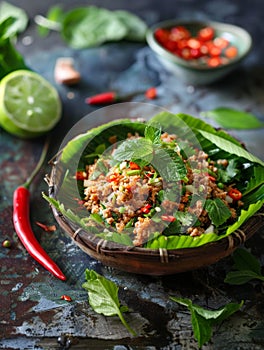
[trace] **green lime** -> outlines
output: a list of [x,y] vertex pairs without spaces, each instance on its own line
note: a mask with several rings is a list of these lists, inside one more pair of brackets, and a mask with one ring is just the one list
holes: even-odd
[[17,70],[5,76],[0,82],[0,125],[8,132],[19,137],[26,138],[30,138],[39,136],[47,132],[53,128],[61,118],[61,101],[57,91],[45,78],[34,72],[26,70]]

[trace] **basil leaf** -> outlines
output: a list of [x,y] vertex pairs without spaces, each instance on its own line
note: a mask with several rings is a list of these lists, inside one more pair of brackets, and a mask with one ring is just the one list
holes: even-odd
[[264,276],[261,276],[253,271],[249,270],[242,270],[240,271],[232,271],[227,274],[225,279],[224,282],[233,285],[239,285],[244,284],[252,280],[253,279],[259,279],[263,281],[264,281]]
[[81,49],[99,45],[107,41],[115,41],[123,39],[127,33],[127,27],[118,18],[114,13],[106,9],[93,6],[87,6],[74,9],[66,13],[62,23],[62,29],[61,34],[70,47],[77,49]]
[[235,303],[231,303],[227,304],[223,307],[217,310],[208,310],[198,305],[192,303],[191,299],[172,297],[170,299],[182,305],[187,306],[191,314],[191,320],[194,334],[195,338],[198,342],[200,348],[207,342],[211,339],[212,333],[212,326],[219,324],[241,308],[243,304],[243,300],[240,304]]
[[118,289],[119,289],[115,283],[105,278],[92,270],[86,269],[85,274],[86,278],[86,282],[82,285],[88,292],[89,303],[95,312],[102,314],[106,316],[112,316],[117,315],[120,319],[123,324],[131,334],[136,335],[135,331],[131,329],[125,320],[122,313],[128,311],[128,308],[120,305],[118,294]]
[[264,127],[264,123],[260,122],[253,114],[241,111],[236,110],[231,108],[220,107],[209,111],[202,112],[201,115],[208,118],[214,119],[221,127],[229,129],[251,129]]
[[121,10],[117,10],[119,11],[114,11],[115,16],[126,26],[127,30],[127,32],[124,38],[125,39],[133,41],[144,41],[146,36],[147,27],[146,23],[137,16],[127,11]]
[[208,214],[212,222],[215,226],[219,226],[225,222],[231,215],[230,211],[227,207],[219,198],[216,198],[212,200],[211,199],[207,199],[205,203],[205,208],[208,212]]
[[191,315],[191,321],[195,339],[198,341],[199,348],[200,348],[211,339],[212,335],[212,328],[210,320],[208,320],[201,316],[192,308],[190,309]]

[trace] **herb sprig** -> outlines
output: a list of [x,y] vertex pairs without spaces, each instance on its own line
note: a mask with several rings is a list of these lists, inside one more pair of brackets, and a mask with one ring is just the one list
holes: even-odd
[[140,162],[141,165],[146,165],[150,163],[159,173],[166,182],[183,180],[186,181],[187,170],[181,156],[172,149],[164,147],[160,137],[161,135],[161,128],[150,124],[146,126],[144,133],[144,137],[128,139],[121,143],[115,151],[113,155],[114,159],[120,162],[127,160],[131,161]]

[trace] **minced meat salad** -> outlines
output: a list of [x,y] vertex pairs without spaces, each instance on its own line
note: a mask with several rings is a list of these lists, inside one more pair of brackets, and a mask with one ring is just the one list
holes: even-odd
[[84,182],[84,205],[90,213],[89,225],[97,227],[103,232],[115,232],[128,235],[135,246],[142,246],[157,233],[167,236],[172,235],[188,235],[195,237],[211,232],[217,232],[218,227],[232,223],[237,218],[237,210],[243,205],[241,192],[237,189],[235,184],[225,184],[219,181],[219,173],[225,171],[229,165],[229,161],[225,159],[211,160],[205,152],[182,140],[173,134],[163,133],[158,129],[148,125],[145,130],[145,136],[133,135],[129,134],[127,139],[119,144],[115,144],[107,155],[103,154],[95,160],[93,164],[87,165]]

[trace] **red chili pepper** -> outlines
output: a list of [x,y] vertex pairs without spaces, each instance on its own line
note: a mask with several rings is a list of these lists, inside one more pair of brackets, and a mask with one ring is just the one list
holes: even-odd
[[209,180],[212,180],[210,181],[215,182],[216,180],[217,179],[213,176],[207,173],[206,174]]
[[92,105],[103,104],[110,104],[118,101],[118,97],[116,93],[112,91],[107,91],[109,92],[104,92],[90,97],[86,98],[85,102],[88,104]]
[[157,89],[154,87],[150,87],[152,88],[147,89],[145,93],[145,97],[148,99],[155,99],[157,96]]
[[149,204],[146,204],[145,206],[140,209],[141,213],[147,214],[151,211],[149,210],[153,207]]
[[172,222],[173,222],[177,219],[173,216],[171,215],[162,215],[161,218],[163,221]]
[[129,161],[129,168],[132,170],[137,170],[141,169],[139,165],[136,163],[131,161],[130,163]]
[[119,174],[112,174],[108,176],[107,179],[108,182],[117,182],[115,183],[119,182],[120,177]]
[[237,189],[232,189],[228,192],[228,196],[232,198],[233,200],[237,201],[241,199],[242,197],[242,193]]
[[72,301],[72,298],[70,296],[66,295],[62,295],[60,298],[63,300],[70,302]]
[[86,172],[82,171],[77,171],[75,174],[76,181],[77,180],[83,180],[87,179],[87,175]]
[[35,176],[38,172],[45,158],[47,151],[48,147],[48,143],[46,143],[43,150],[39,161],[35,169],[27,181],[23,185],[19,187],[14,191],[13,198],[13,221],[15,230],[22,243],[30,255],[45,268],[52,273],[61,280],[65,280],[66,278],[59,268],[55,263],[48,255],[41,246],[37,240],[31,227],[30,220],[29,210],[30,200],[30,195],[29,188],[30,184]]

